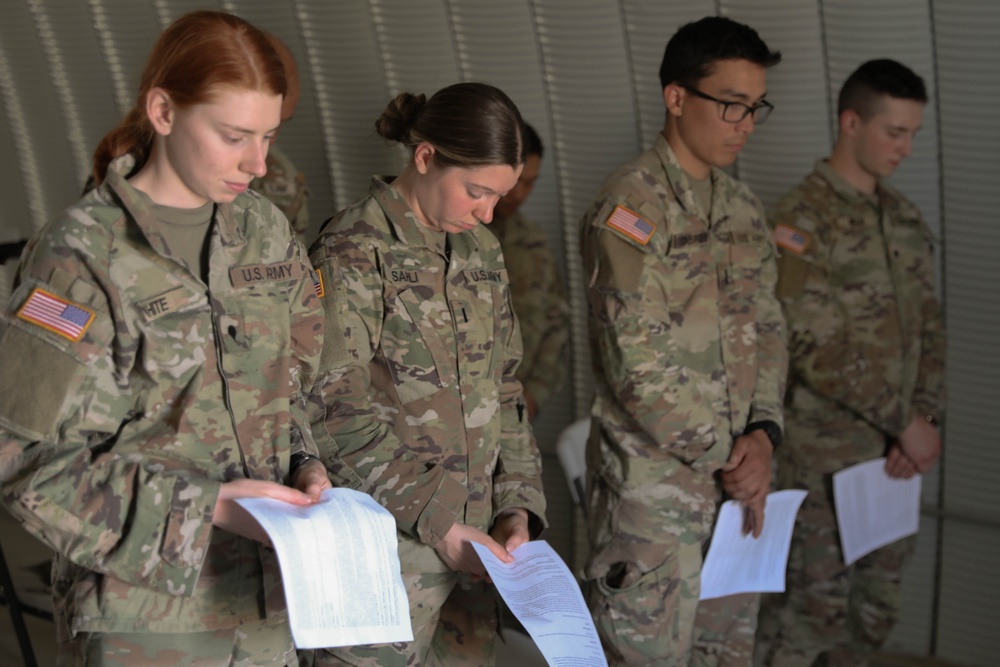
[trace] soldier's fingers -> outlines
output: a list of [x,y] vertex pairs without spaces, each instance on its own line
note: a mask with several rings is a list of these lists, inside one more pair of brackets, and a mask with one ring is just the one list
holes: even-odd
[[485,546],[499,559],[503,562],[508,563],[512,562],[514,560],[513,556],[509,553],[505,547],[488,535],[483,533],[481,538],[474,540]]
[[295,505],[312,505],[314,501],[312,497],[300,490],[278,484],[274,484],[273,488],[269,488],[262,496],[271,498]]
[[765,517],[765,508],[761,505],[753,509],[755,520],[753,534],[754,539],[759,538],[762,533]]
[[734,445],[730,455],[726,463],[722,466],[721,470],[725,472],[731,471],[737,468],[743,461],[746,456],[747,450],[746,440],[742,439],[737,439]]
[[907,478],[912,476],[913,464],[900,448],[896,447],[891,447],[886,457],[885,471],[890,477],[897,478]]

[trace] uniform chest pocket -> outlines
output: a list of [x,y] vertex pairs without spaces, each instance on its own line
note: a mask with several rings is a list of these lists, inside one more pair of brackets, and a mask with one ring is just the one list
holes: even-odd
[[879,229],[873,225],[854,225],[842,231],[832,244],[829,264],[832,268],[830,279],[832,287],[840,300],[851,313],[874,313],[894,303],[894,289],[885,242]]
[[745,299],[752,306],[752,300],[760,281],[762,268],[763,254],[759,247],[749,244],[733,244],[728,247],[728,262],[720,266],[719,282],[725,286],[730,299]]
[[158,376],[166,375],[175,380],[184,377],[203,365],[206,359],[205,346],[213,343],[211,312],[207,296],[181,285],[150,296],[143,296],[135,299],[135,309],[139,315],[139,326],[142,336],[139,364],[154,382]]
[[466,271],[464,284],[458,291],[463,295],[457,299],[450,299],[453,312],[456,318],[456,329],[460,352],[467,365],[467,372],[472,376],[485,377],[499,380],[502,370],[505,346],[511,335],[514,324],[514,318],[506,270],[475,269]]
[[251,353],[261,356],[261,364],[288,350],[290,333],[290,299],[300,283],[300,278],[292,280],[255,283],[243,286],[230,293],[216,296],[217,304],[219,333],[222,338],[224,352],[231,354],[244,354]]
[[441,299],[434,299],[433,288],[421,284],[388,290],[385,296],[385,312],[379,347],[391,376],[401,404],[424,398],[454,383],[456,379],[455,366],[438,331],[438,326],[443,326],[442,318],[451,317]]
[[670,248],[663,261],[664,265],[662,289],[667,303],[671,324],[682,327],[690,323],[689,320],[708,305],[713,308],[717,298],[718,284],[714,259],[711,252],[711,247],[706,241],[684,244]]

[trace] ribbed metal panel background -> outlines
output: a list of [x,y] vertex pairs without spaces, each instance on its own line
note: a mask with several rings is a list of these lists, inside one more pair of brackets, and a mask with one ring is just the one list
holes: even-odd
[[142,70],[151,47],[162,28],[160,13],[154,5],[132,0],[88,0],[92,23],[104,60],[105,66],[113,86],[113,92],[119,115],[124,115],[134,103]]
[[642,148],[650,146],[662,129],[665,117],[663,94],[659,79],[659,69],[668,37],[684,24],[715,13],[716,5],[715,0],[682,0],[671,2],[651,2],[640,0],[620,0],[625,23],[631,83],[634,89],[638,110],[639,133]]
[[586,306],[583,296],[583,275],[578,253],[578,222],[596,191],[612,167],[636,153],[640,147],[622,23],[618,5],[608,2],[582,3],[571,0],[534,0],[538,36],[554,131],[556,164],[559,175],[559,200],[567,252],[567,273],[571,299],[574,393],[577,417],[587,412],[592,391],[592,375],[586,329]]
[[65,127],[59,113],[60,106],[46,64],[33,17],[27,5],[19,4],[7,9],[0,24],[0,88],[5,96],[3,101],[15,149],[16,162],[22,171],[22,183],[31,221],[20,220],[14,223],[19,232],[24,233],[40,226],[78,196],[82,184],[76,181],[73,165],[73,156],[66,138]]
[[942,570],[936,655],[955,664],[982,667],[994,667],[997,663],[997,632],[1000,619],[1000,577],[997,567],[1000,550],[1000,531],[950,520],[943,528]]
[[1000,293],[995,270],[1000,253],[1000,228],[997,224],[1000,196],[996,178],[1000,170],[1000,130],[995,117],[1000,79],[1000,4],[943,0],[934,4],[943,175],[947,321],[949,329],[949,405],[944,482],[944,508],[951,513],[980,516],[990,521],[992,527],[947,521],[943,530],[938,645],[939,655],[963,664],[996,665],[996,631],[1000,622],[1000,569],[996,568],[1000,551],[1000,507],[997,480],[1000,469],[1000,449],[996,445],[996,412],[1000,402],[1000,360],[997,332],[1000,325]]
[[724,0],[721,4],[722,14],[755,27],[770,48],[780,50],[783,56],[782,63],[768,71],[768,98],[776,107],[767,123],[758,127],[742,152],[736,166],[736,175],[750,186],[766,207],[772,206],[794,184],[812,170],[815,160],[828,154],[832,137],[825,131],[828,121],[826,73],[822,47],[823,38],[816,3],[797,0]]
[[82,187],[91,171],[93,148],[114,123],[117,113],[111,93],[111,83],[104,65],[95,33],[90,30],[80,30],[80,25],[88,25],[90,17],[84,4],[75,2],[67,6],[54,0],[32,0],[29,4],[49,74],[58,103],[57,109],[63,119],[75,180]]
[[303,95],[294,121],[281,130],[280,145],[308,176],[313,234],[324,219],[363,194],[373,173],[398,173],[406,154],[377,138],[372,125],[391,95],[403,91],[430,93],[457,80],[484,80],[506,89],[541,135],[547,149],[540,180],[525,212],[547,229],[568,278],[572,296],[573,384],[549,403],[536,430],[544,452],[553,530],[549,536],[569,560],[571,508],[551,446],[562,427],[588,411],[592,388],[577,230],[580,217],[608,172],[650,144],[664,122],[658,67],[666,39],[684,22],[717,12],[750,23],[785,60],[768,74],[769,98],[778,108],[769,123],[758,128],[734,170],[769,206],[828,153],[834,135],[836,93],[847,74],[868,57],[895,57],[925,77],[931,97],[913,153],[892,180],[917,204],[942,241],[943,283],[949,330],[949,408],[944,468],[924,479],[924,504],[942,510],[944,518],[925,517],[917,554],[904,579],[905,618],[889,642],[892,650],[937,654],[963,665],[992,665],[992,633],[1000,616],[1000,575],[997,571],[1000,456],[990,418],[1000,404],[1000,362],[996,345],[1000,303],[993,267],[1000,252],[999,195],[1000,131],[992,114],[1000,96],[1000,4],[987,0],[674,0],[514,0],[504,4],[471,0],[209,0],[21,0],[7,3],[0,26],[0,242],[21,239],[77,197],[94,145],[133,102],[139,73],[158,30],[186,11],[206,6],[234,11],[281,37],[299,60]]
[[29,236],[33,230],[33,218],[42,219],[40,210],[33,216],[29,198],[39,202],[42,196],[36,185],[36,194],[32,199],[28,194],[27,179],[37,179],[34,174],[38,167],[30,163],[26,164],[22,157],[26,136],[21,130],[25,121],[20,95],[13,91],[14,82],[9,54],[3,43],[0,39],[0,156],[5,156],[0,162],[0,242],[13,242]]

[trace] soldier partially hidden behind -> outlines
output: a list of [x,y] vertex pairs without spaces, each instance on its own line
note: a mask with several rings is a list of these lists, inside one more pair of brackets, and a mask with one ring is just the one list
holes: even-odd
[[546,233],[539,225],[522,214],[519,209],[531,193],[539,176],[543,151],[542,141],[533,127],[525,124],[527,158],[516,185],[498,201],[489,230],[495,234],[500,243],[509,277],[513,308],[518,320],[525,354],[516,374],[524,389],[524,396],[529,419],[534,420],[546,400],[561,387],[565,378],[569,309],[558,263],[549,243]]
[[787,354],[784,325],[774,291],[776,278],[775,253],[760,203],[748,188],[719,169],[733,163],[756,125],[768,118],[765,70],[780,60],[750,27],[713,16],[682,27],[667,44],[660,72],[667,115],[654,147],[620,168],[607,181],[582,222],[582,251],[588,287],[590,333],[595,354],[596,393],[588,456],[591,553],[584,574],[591,583],[589,601],[610,662],[616,665],[748,665],[752,653],[758,596],[747,594],[698,603],[702,555],[724,492],[744,503],[747,529],[759,536],[770,479],[772,448],[779,445]]
[[771,219],[780,253],[778,295],[788,322],[791,367],[786,405],[786,443],[777,456],[779,488],[801,488],[810,490],[797,516],[788,567],[786,594],[765,596],[761,610],[756,661],[758,665],[807,667],[814,664],[851,666],[867,664],[869,654],[882,645],[900,614],[900,571],[914,550],[915,537],[883,547],[847,567],[843,563],[831,489],[831,475],[848,466],[885,455],[888,475],[903,478],[929,471],[941,452],[937,425],[943,414],[945,341],[941,313],[934,293],[933,239],[918,210],[885,180],[910,153],[913,137],[921,125],[926,96],[923,80],[906,67],[889,59],[866,62],[845,81],[839,96],[839,135],[829,160],[818,160],[814,171],[779,202]]
[[[298,171],[292,161],[279,147],[276,142],[272,144],[266,158],[266,174],[251,181],[250,187],[266,197],[280,209],[301,239],[307,233],[309,224],[308,209],[308,191],[303,173]],[[285,72],[288,90],[282,101],[281,114],[282,127],[293,118],[301,95],[300,80],[297,64],[287,45],[271,33],[268,38],[281,60]]]
[[276,557],[261,529],[234,501],[244,497],[270,497],[301,505],[312,504],[330,484],[316,456],[302,392],[312,384],[321,350],[323,320],[306,253],[272,203],[246,190],[251,177],[262,174],[268,143],[278,125],[285,78],[278,57],[262,32],[228,13],[198,12],[180,18],[160,36],[149,58],[136,104],[119,126],[103,139],[94,157],[95,189],[36,234],[22,258],[15,291],[0,318],[0,488],[4,505],[55,553],[54,601],[60,665],[297,664]]

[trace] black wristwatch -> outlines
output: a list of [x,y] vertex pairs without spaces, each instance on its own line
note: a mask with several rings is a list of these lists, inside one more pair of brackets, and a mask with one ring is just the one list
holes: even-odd
[[306,463],[312,460],[320,461],[321,459],[317,456],[304,451],[297,451],[299,452],[292,453],[289,460],[289,474],[290,476],[294,475],[299,468]]
[[769,420],[764,420],[749,424],[744,431],[744,435],[748,434],[753,431],[759,430],[763,430],[769,439],[775,451],[781,445],[783,438],[782,432],[777,423]]

